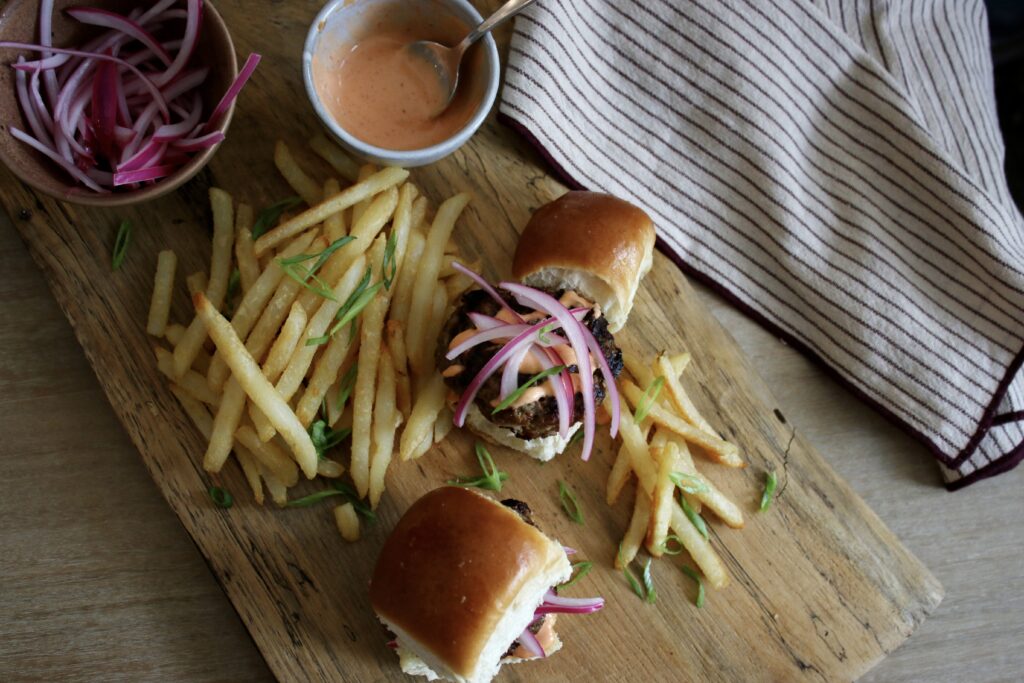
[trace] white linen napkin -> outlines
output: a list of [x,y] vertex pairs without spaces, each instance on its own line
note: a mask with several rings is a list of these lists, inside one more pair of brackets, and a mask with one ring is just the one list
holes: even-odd
[[570,186],[611,192],[630,198],[650,213],[658,228],[660,246],[685,272],[715,287],[757,320],[824,364],[861,396],[925,443],[939,460],[950,489],[1013,468],[1024,456],[1024,223],[1009,194],[1002,166],[1004,149],[996,118],[985,8],[980,0],[542,0],[516,19],[501,101],[501,116],[538,146]]

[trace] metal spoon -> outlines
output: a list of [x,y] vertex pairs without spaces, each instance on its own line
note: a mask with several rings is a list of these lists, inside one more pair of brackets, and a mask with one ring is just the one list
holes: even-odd
[[510,0],[468,34],[463,40],[454,47],[450,47],[431,41],[417,41],[409,44],[406,48],[415,56],[427,62],[434,70],[442,87],[446,93],[443,104],[437,113],[439,114],[447,108],[457,90],[460,64],[465,51],[480,38],[495,27],[535,2],[537,0]]

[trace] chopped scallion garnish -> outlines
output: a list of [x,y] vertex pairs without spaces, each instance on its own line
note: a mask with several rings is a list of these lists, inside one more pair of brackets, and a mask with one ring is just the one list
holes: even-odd
[[559,490],[559,497],[563,508],[569,517],[576,523],[582,525],[584,524],[584,517],[579,503],[574,493],[563,481],[559,480],[558,484]]
[[681,506],[685,514],[697,530],[705,539],[709,538],[708,530],[705,522],[701,515],[694,510],[685,497],[681,495],[680,500]]
[[672,472],[669,477],[675,485],[684,492],[691,495],[694,495],[709,491],[707,484],[697,476],[679,472]]
[[[332,336],[355,319],[383,286],[384,282],[378,282],[370,287],[369,283],[371,276],[371,270],[369,266],[357,287],[339,309],[336,315],[336,322],[325,336],[309,339],[305,342],[307,346],[320,345],[327,343]],[[354,336],[354,329],[351,335]]]
[[777,485],[777,476],[774,470],[770,470],[767,474],[765,488],[760,504],[759,509],[761,511],[765,511],[771,504]]
[[694,569],[686,565],[680,565],[680,569],[683,573],[696,582],[698,589],[697,595],[695,601],[696,608],[702,608],[705,601],[705,591],[703,581],[701,575]]
[[224,316],[230,320],[234,311],[234,305],[233,300],[240,286],[240,269],[234,268],[229,277],[227,289],[224,301]]
[[264,209],[259,213],[251,231],[252,238],[256,239],[276,225],[284,211],[290,209],[304,201],[299,196],[292,196],[275,203]]
[[325,420],[316,420],[309,427],[309,434],[319,458],[325,457],[326,452],[338,445],[351,434],[351,428],[346,428],[339,430],[334,430],[329,426]]
[[550,376],[561,372],[567,366],[561,365],[557,365],[542,371],[534,375],[521,385],[514,390],[491,411],[493,415],[507,408],[517,401],[531,386]]
[[[636,595],[643,600],[645,597],[645,592],[643,587],[635,576],[630,566],[631,563],[623,563],[623,574],[629,584]],[[622,555],[621,550],[622,550],[620,542],[618,556],[621,562]]]
[[[674,534],[669,534],[661,545],[661,549],[664,554],[671,555],[678,555],[685,549],[680,538]],[[674,544],[674,547],[670,547],[670,543]]]
[[654,587],[651,573],[652,565],[652,558],[649,557],[645,563],[642,575],[644,589],[646,594],[645,601],[652,604],[656,602],[657,598],[657,593]]
[[355,491],[349,486],[342,482],[334,482],[333,487],[287,502],[286,507],[307,507],[333,496],[343,496],[347,502],[352,503],[356,513],[370,521],[374,521],[376,517],[374,512],[367,505],[361,501]]
[[556,327],[556,323],[549,323],[541,328],[537,333],[538,340],[544,344],[549,344],[550,340],[547,335]]
[[339,384],[339,390],[336,399],[336,408],[339,413],[343,411],[346,404],[353,390],[357,375],[358,368],[357,364],[353,364],[346,372]]
[[392,232],[387,241],[381,267],[382,280],[384,284],[385,288],[389,289],[397,272],[397,262],[395,259],[396,239],[396,235]]
[[475,487],[488,490],[500,491],[503,483],[508,477],[507,473],[498,470],[491,455],[483,444],[478,442],[475,447],[478,462],[484,475],[480,477],[459,477],[446,483],[451,485],[467,487]]
[[288,265],[280,265],[285,275],[297,282],[305,288],[326,299],[335,300],[332,289],[311,271],[298,264]]
[[559,586],[559,588],[567,588],[580,580],[588,574],[592,568],[593,564],[591,561],[580,561],[572,564],[573,574],[569,580]]
[[647,415],[651,408],[658,399],[658,394],[661,393],[661,388],[665,383],[665,378],[659,375],[651,381],[640,400],[636,405],[636,415],[633,416],[633,422],[640,424]]
[[569,440],[568,445],[572,445],[576,443],[582,439],[584,435],[584,429],[580,426],[573,434]]
[[124,261],[130,243],[132,227],[131,222],[127,220],[123,220],[120,224],[116,237],[112,253],[111,269],[116,271],[120,268]]
[[309,274],[316,273],[333,253],[343,246],[344,246],[357,238],[354,236],[343,236],[330,244],[322,251],[316,254],[301,254],[291,257],[277,260],[281,266],[295,265],[316,258],[317,260],[309,270]]
[[213,501],[218,507],[226,509],[232,507],[233,503],[233,498],[231,494],[223,488],[214,486],[208,489],[208,493]]

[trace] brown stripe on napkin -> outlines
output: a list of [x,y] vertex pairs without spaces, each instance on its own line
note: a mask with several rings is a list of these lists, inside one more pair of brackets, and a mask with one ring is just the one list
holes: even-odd
[[568,184],[628,196],[648,210],[658,226],[660,247],[684,270],[723,292],[730,300],[809,355],[931,448],[952,489],[1014,466],[1024,455],[1024,376],[1024,223],[1012,202],[1002,171],[1003,148],[996,120],[984,10],[980,3],[882,0],[697,0],[683,4],[664,0],[576,0],[571,3],[538,3],[516,20],[500,114],[541,149]]

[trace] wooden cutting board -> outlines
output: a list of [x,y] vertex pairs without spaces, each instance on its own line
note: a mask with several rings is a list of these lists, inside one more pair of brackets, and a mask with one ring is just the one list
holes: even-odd
[[[743,531],[712,523],[713,541],[734,579],[730,588],[710,592],[704,610],[693,607],[694,587],[669,558],[654,563],[657,604],[641,603],[610,565],[630,513],[630,494],[610,510],[602,500],[612,454],[606,439],[588,464],[568,455],[544,465],[495,449],[499,465],[511,475],[502,493],[528,501],[546,530],[596,563],[594,571],[570,592],[605,596],[605,611],[559,621],[566,648],[546,661],[504,669],[502,681],[582,678],[605,680],[833,681],[857,678],[907,638],[942,598],[942,587],[786,421],[767,389],[679,272],[660,254],[642,288],[622,341],[644,352],[690,349],[695,358],[684,380],[706,418],[741,447],[751,466],[739,472],[699,462],[701,468],[742,506],[749,522]],[[211,480],[199,464],[205,446],[158,375],[144,326],[157,250],[172,248],[179,254],[179,275],[206,268],[209,256],[207,188],[215,184],[259,208],[289,193],[271,163],[273,140],[282,137],[298,152],[318,126],[303,94],[299,68],[302,41],[318,2],[276,3],[270,13],[239,0],[221,0],[217,5],[230,25],[239,52],[260,51],[265,59],[243,95],[226,141],[208,168],[176,194],[140,207],[108,211],[80,208],[37,195],[3,169],[0,199],[50,284],[114,408],[138,448],[152,476],[209,563],[275,674],[283,681],[404,679],[367,602],[366,588],[378,548],[400,514],[416,497],[455,475],[474,472],[471,437],[456,433],[418,462],[393,467],[378,521],[356,545],[343,542],[334,528],[329,505],[291,511],[253,505],[239,471],[228,467],[218,481],[237,497],[231,510],[215,508],[205,493]],[[468,259],[481,258],[490,277],[506,276],[517,233],[533,209],[565,191],[516,135],[491,120],[465,148],[437,165],[414,171],[413,178],[435,202],[457,191],[471,191],[475,199],[455,231]],[[109,258],[118,222],[127,217],[136,227],[124,269],[110,273]],[[586,526],[571,524],[559,507],[556,482],[562,478],[577,492],[586,515]],[[766,467],[779,471],[779,496],[769,512],[756,513]],[[190,316],[180,281],[173,316],[184,323]],[[324,177],[328,169],[303,152],[305,165]]]

